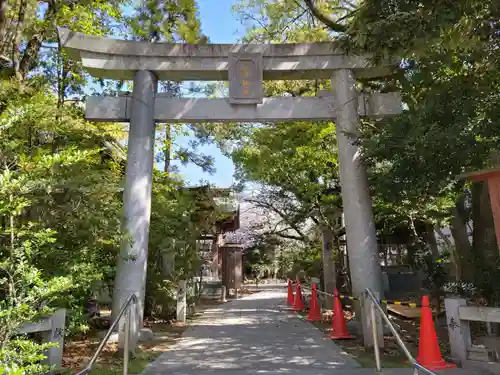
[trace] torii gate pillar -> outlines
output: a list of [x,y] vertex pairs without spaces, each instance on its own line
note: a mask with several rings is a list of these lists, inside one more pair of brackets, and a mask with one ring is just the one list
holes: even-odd
[[[154,111],[155,98],[157,90],[157,79],[153,72],[143,70],[135,72],[134,79],[128,145],[126,172],[123,202],[124,210],[122,225],[124,232],[128,234],[121,247],[119,256],[126,259],[123,261],[119,261],[114,285],[112,313],[116,316],[127,297],[131,294],[137,294],[138,307],[134,309],[136,316],[132,319],[131,340],[137,340],[139,331],[142,327],[144,307],[149,233],[151,210],[152,178],[154,155],[155,126]],[[130,347],[135,347],[134,341]],[[126,321],[123,319],[120,326]]]
[[[331,84],[337,109],[335,119],[338,150],[340,180],[345,221],[350,273],[354,297],[363,297],[365,288],[369,288],[380,298],[382,294],[382,277],[375,227],[373,220],[372,203],[368,188],[367,174],[361,160],[361,152],[358,140],[359,128],[359,121],[356,84],[352,71],[348,69],[343,69],[333,72]],[[357,312],[361,314],[365,346],[373,346],[372,331],[369,308],[362,313],[359,305]],[[379,338],[379,343],[383,344],[383,337]],[[382,330],[380,326],[378,332],[381,337]]]

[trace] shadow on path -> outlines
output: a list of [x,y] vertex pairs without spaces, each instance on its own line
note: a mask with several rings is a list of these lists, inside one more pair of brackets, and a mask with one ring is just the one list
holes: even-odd
[[180,341],[169,351],[163,354],[144,371],[143,375],[173,374],[178,375],[216,374],[224,372],[237,373],[301,373],[330,374],[332,369],[347,368],[360,368],[359,364],[350,357],[312,325],[301,320],[284,305],[286,294],[284,288],[275,286],[264,288],[262,292],[210,309],[203,313],[185,333]]

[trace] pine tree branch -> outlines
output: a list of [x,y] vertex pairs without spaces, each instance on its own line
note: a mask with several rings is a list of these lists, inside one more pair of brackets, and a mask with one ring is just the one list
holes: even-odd
[[322,13],[316,5],[315,6],[314,0],[304,0],[304,2],[314,17],[334,31],[339,32],[343,32],[341,33],[348,31],[346,26],[335,21],[328,16]]

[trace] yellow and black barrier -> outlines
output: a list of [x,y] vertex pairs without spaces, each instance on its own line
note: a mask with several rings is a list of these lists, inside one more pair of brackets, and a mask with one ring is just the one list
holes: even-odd
[[341,299],[350,300],[359,300],[359,298],[357,297],[345,295],[339,295],[340,300]]
[[[419,304],[412,302],[392,300],[379,300],[380,305],[381,304],[388,305],[394,305],[410,307],[415,308],[420,308],[422,304]],[[339,295],[339,298],[347,300],[358,300],[361,298],[357,297],[344,295]]]
[[[380,305],[381,304],[388,305],[394,305],[410,307],[415,308],[420,308],[421,304],[413,302],[404,301],[392,300],[379,300]],[[338,297],[343,300],[347,300],[354,301],[361,300],[359,299],[361,298],[347,295],[339,295]],[[319,293],[324,294],[330,297],[331,297],[335,296],[333,294],[322,291],[318,291]]]
[[[420,308],[423,306],[422,305],[418,303],[405,301],[391,300],[379,300],[379,303],[385,305],[391,305],[404,306],[414,308]],[[354,301],[361,300],[359,299],[361,298],[347,295],[339,295],[338,297],[343,300],[347,300]],[[333,294],[318,290],[318,293],[326,295],[329,297],[333,297],[334,295]],[[310,288],[309,285],[306,284],[307,288]]]
[[390,305],[396,305],[409,307],[416,308],[420,308],[422,304],[418,304],[413,302],[407,302],[392,300],[381,300],[379,301],[381,304]]

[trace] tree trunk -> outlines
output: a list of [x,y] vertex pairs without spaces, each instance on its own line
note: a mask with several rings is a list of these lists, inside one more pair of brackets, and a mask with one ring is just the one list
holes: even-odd
[[[173,245],[171,251],[163,251],[162,255],[163,277],[167,278],[171,277],[175,264],[175,248]],[[165,133],[164,156],[164,172],[168,174],[170,164],[171,156],[171,146],[170,148],[171,141],[170,124],[165,124]]]
[[7,18],[8,0],[0,0],[0,53],[4,50],[1,48],[5,42],[5,36],[7,33],[6,24]]
[[21,46],[23,33],[24,29],[24,24],[26,13],[26,8],[27,4],[26,0],[21,0],[18,10],[17,22],[16,24],[12,48],[12,59],[14,71],[16,77],[20,82],[23,78],[21,75],[19,70],[20,64]]
[[[337,278],[338,285],[349,294],[353,293],[352,292],[352,287],[350,273],[350,266],[348,254],[348,248],[346,243],[342,249],[341,257],[340,266],[339,266],[341,274],[339,278]],[[340,242],[337,248],[341,249]]]
[[[37,66],[39,61],[38,57],[43,42],[47,36],[47,35],[53,28],[57,10],[56,7],[55,1],[48,1],[48,7],[43,22],[40,23],[40,28],[36,29],[27,43],[24,52],[24,54],[19,64],[19,72],[21,76],[25,78],[31,70]],[[58,58],[63,58],[59,53]],[[60,53],[61,46],[58,46]]]
[[169,170],[171,159],[171,125],[169,124],[165,124],[165,130],[164,151],[164,172],[168,174]]
[[[323,280],[326,293],[333,293],[336,286],[336,271],[335,273],[336,266],[335,255],[333,252],[333,236],[330,228],[325,226],[322,230],[322,250],[323,272]],[[326,298],[326,306],[329,310],[333,308],[333,300],[330,298]]]
[[444,234],[440,226],[436,223],[435,230],[440,239],[445,243],[446,250],[450,251],[450,260],[454,269],[450,271],[454,273],[452,275],[455,281],[461,281],[461,275],[459,259],[454,243]]
[[494,265],[498,257],[498,250],[492,212],[487,183],[474,183],[473,185],[473,241],[474,253],[479,256],[484,265]]
[[454,257],[456,264],[456,277],[461,280],[469,281],[474,278],[474,265],[472,261],[472,249],[467,231],[467,224],[466,222],[467,218],[465,214],[465,201],[463,195],[455,202],[455,207],[451,209],[452,216],[450,228],[453,239],[455,244]]
[[13,18],[7,16],[10,11],[9,0],[0,0],[0,63],[7,65],[12,62],[12,53],[11,48],[13,35]]
[[426,222],[425,225],[425,237],[426,241],[428,244],[431,251],[432,255],[435,260],[439,258],[440,254],[437,242],[434,231],[434,227],[432,223]]

